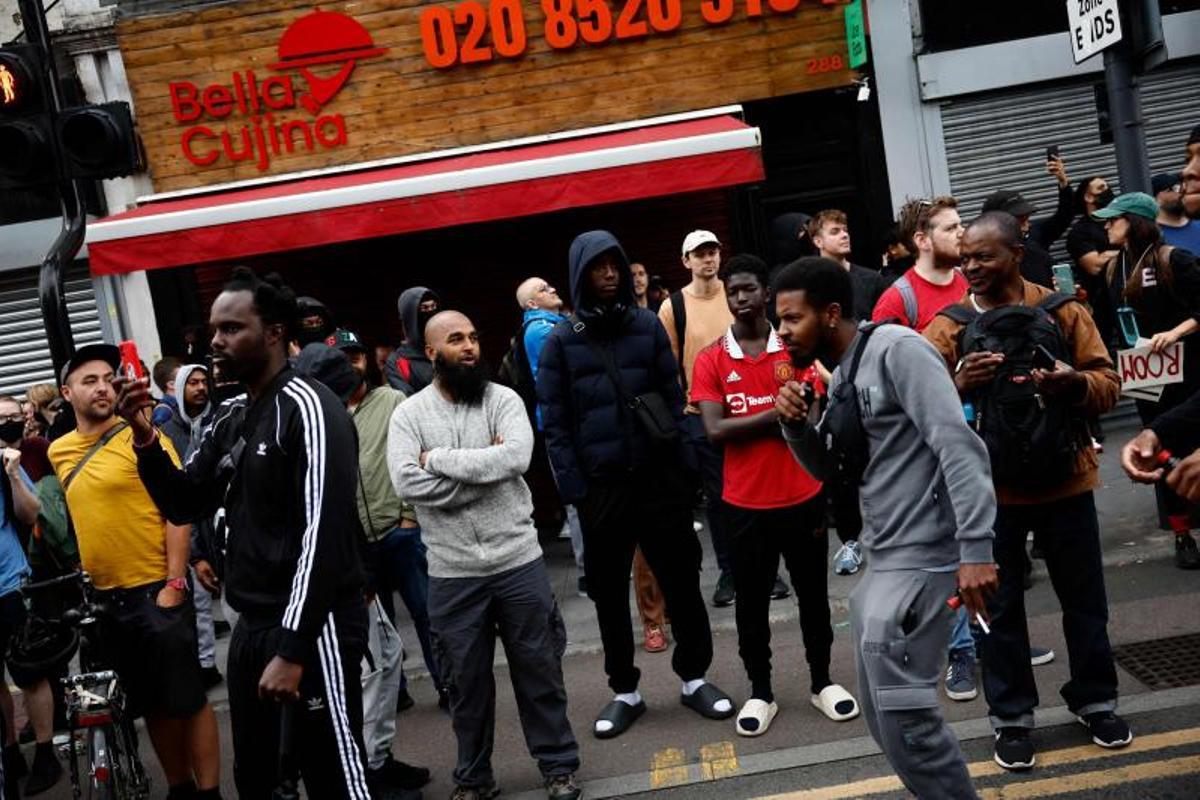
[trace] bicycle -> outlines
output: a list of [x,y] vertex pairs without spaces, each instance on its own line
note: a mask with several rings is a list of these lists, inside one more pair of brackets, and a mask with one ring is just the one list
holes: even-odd
[[[103,602],[98,602],[90,577],[85,571],[78,571],[55,578],[25,584],[21,589],[29,615],[21,636],[12,645],[10,659],[34,658],[43,662],[61,663],[69,658],[78,646],[81,670],[62,679],[69,732],[70,772],[74,800],[146,800],[150,795],[150,782],[139,756],[137,736],[133,718],[126,713],[124,692],[117,674],[99,662],[100,620],[111,612]],[[58,618],[41,617],[35,612],[34,595],[70,584],[78,586],[80,602],[63,610]],[[78,733],[83,734],[85,763],[81,767],[79,750],[75,746]],[[39,648],[56,652],[53,659],[46,658]],[[50,644],[56,637],[66,637],[66,644]]]

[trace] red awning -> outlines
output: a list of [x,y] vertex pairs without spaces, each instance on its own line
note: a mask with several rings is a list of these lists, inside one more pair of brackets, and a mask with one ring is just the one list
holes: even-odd
[[238,259],[268,253],[530,215],[565,209],[710,189],[763,180],[759,130],[727,114],[644,126],[440,158],[435,156],[398,165],[149,202],[139,208],[100,220],[88,226],[87,241],[91,270],[98,275]]

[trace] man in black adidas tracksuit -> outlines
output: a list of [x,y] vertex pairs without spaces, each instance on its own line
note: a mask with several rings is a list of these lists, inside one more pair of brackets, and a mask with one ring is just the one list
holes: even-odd
[[369,800],[363,755],[360,667],[367,640],[362,573],[355,540],[357,443],[352,421],[337,398],[324,386],[296,375],[287,364],[285,349],[294,315],[294,299],[289,290],[240,268],[212,305],[213,353],[223,372],[240,380],[249,392],[224,402],[184,470],[176,469],[158,444],[156,433],[139,410],[150,402],[144,380],[122,388],[118,409],[134,429],[140,477],[166,517],[183,523],[224,506],[227,515],[226,580],[228,603],[241,614],[230,644],[228,675],[237,789],[243,800],[267,800],[279,781],[280,703],[292,703],[291,748],[310,798]]

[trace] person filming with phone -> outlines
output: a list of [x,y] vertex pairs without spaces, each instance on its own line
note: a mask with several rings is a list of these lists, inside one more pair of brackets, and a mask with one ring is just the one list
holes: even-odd
[[[113,608],[112,619],[102,620],[101,643],[103,656],[117,672],[127,693],[128,709],[133,716],[144,716],[150,739],[169,784],[168,798],[220,798],[218,725],[206,695],[197,652],[195,613],[187,576],[190,545],[190,525],[170,523],[157,508],[139,479],[133,429],[115,415],[117,395],[112,382],[123,365],[117,346],[96,344],[80,348],[61,370],[62,394],[74,409],[78,429],[53,441],[48,454],[64,492],[77,537],[81,565],[90,575],[101,599]],[[160,451],[171,466],[180,463],[173,447],[164,437]],[[149,427],[148,413],[138,412],[139,423]]]

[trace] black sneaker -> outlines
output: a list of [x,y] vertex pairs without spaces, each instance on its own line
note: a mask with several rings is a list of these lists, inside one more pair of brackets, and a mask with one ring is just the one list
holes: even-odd
[[24,796],[33,796],[47,791],[57,783],[63,774],[63,769],[56,756],[52,744],[46,743],[37,745],[34,758],[29,771],[29,776],[24,787]]
[[1193,570],[1200,569],[1200,551],[1195,540],[1189,531],[1175,536],[1175,562],[1177,567],[1184,570]]
[[206,691],[211,689],[218,685],[224,680],[222,675],[216,666],[208,666],[201,669],[204,686]]
[[414,790],[421,788],[430,781],[430,769],[411,765],[393,758],[389,757],[379,769],[373,771],[391,785],[405,789]]
[[722,573],[719,577],[712,599],[713,606],[718,607],[726,607],[733,604],[735,599],[735,593],[733,577],[730,573]]
[[575,782],[573,774],[552,776],[546,780],[547,800],[578,800],[582,795],[582,791]]
[[229,623],[223,619],[213,619],[214,637],[217,638],[223,638],[227,636],[231,633],[231,627]]
[[1021,727],[1003,727],[995,732],[994,759],[997,764],[1006,769],[1014,771],[1030,770],[1036,762],[1034,747],[1030,737],[1029,729]]
[[443,711],[449,713],[450,709],[450,700],[447,689],[438,689],[438,708]]
[[1077,720],[1090,730],[1093,742],[1099,746],[1110,749],[1118,749],[1128,746],[1133,740],[1133,734],[1128,724],[1122,719],[1110,711],[1091,713]]
[[413,707],[414,703],[413,699],[405,687],[402,687],[399,692],[397,699],[396,710],[399,713],[407,710]]
[[786,582],[777,574],[771,594],[771,600],[776,600],[788,598],[791,592]]

